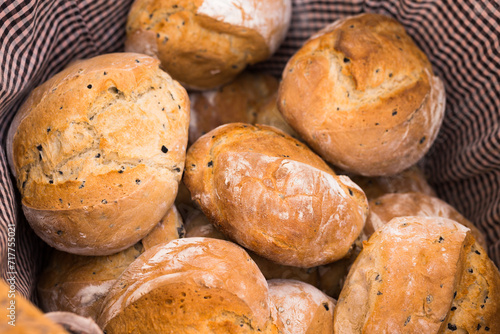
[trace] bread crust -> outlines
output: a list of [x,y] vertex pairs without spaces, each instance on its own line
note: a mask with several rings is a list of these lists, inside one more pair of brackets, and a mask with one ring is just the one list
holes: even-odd
[[268,58],[277,48],[286,35],[291,17],[291,0],[220,1],[216,0],[177,0],[173,1],[143,0],[136,0],[131,9],[127,23],[127,39],[125,45],[127,51],[145,53],[161,60],[162,67],[177,80],[192,89],[211,89],[229,82],[249,64],[254,64]]
[[436,197],[429,196],[425,194],[417,192],[409,192],[398,194],[387,194],[371,200],[369,202],[370,211],[365,226],[364,231],[368,237],[376,230],[396,217],[410,216],[433,217],[440,217],[453,220],[469,228],[477,243],[483,248],[487,248],[485,236],[477,228],[473,223],[468,220],[450,205]]
[[376,176],[396,174],[416,163],[429,149],[436,136],[443,118],[445,101],[444,86],[440,79],[433,75],[431,66],[425,55],[419,50],[400,24],[390,18],[375,14],[364,14],[337,21],[310,39],[289,61],[283,73],[283,79],[279,90],[278,107],[285,119],[315,151],[326,160],[347,171],[367,176]]
[[312,285],[299,281],[288,279],[274,279],[268,281],[270,298],[276,308],[277,314],[284,324],[283,331],[284,334],[312,334],[333,333],[333,315],[335,304],[335,300],[329,297]]
[[115,284],[106,298],[98,324],[109,333],[122,333],[133,328],[138,333],[162,332],[169,333],[207,333],[218,332],[251,333],[258,332],[277,333],[278,329],[272,322],[267,283],[255,264],[244,250],[231,242],[207,238],[186,238],[155,246],[147,251],[128,267]]
[[50,245],[60,250],[85,255],[103,255],[115,253],[132,245],[147,235],[173,204],[184,165],[189,119],[189,101],[186,91],[159,68],[159,61],[145,55],[123,53],[103,55],[73,64],[34,90],[20,109],[10,128],[8,139],[8,151],[22,197],[23,210],[30,224],[38,235]]
[[337,260],[345,256],[362,229],[366,215],[366,197],[360,188],[344,176],[338,176],[316,155],[303,144],[274,128],[260,125],[254,126],[238,123],[234,123],[217,128],[199,139],[188,151],[184,181],[191,193],[192,197],[212,223],[226,235],[257,254],[281,264],[307,268]]
[[[464,316],[468,313],[476,320],[483,319],[480,325],[489,327],[493,332],[498,329],[498,295],[499,272],[476,243],[469,229],[451,220],[443,218],[403,217],[395,218],[374,233],[368,241],[350,271],[336,307],[334,315],[334,333],[442,333],[457,329],[460,325],[466,323]],[[453,313],[453,304],[464,308],[461,318],[457,319]],[[471,276],[474,271],[482,274],[483,281]],[[478,306],[489,301],[488,308]],[[485,300],[484,293],[490,293],[489,298]],[[474,263],[474,256],[482,258]],[[478,325],[469,323],[468,327]],[[473,271],[469,271],[473,265]]]

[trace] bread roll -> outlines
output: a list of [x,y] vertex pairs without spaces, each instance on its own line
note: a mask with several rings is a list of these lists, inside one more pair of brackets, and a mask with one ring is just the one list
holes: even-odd
[[272,309],[269,298],[267,283],[255,264],[244,250],[231,242],[207,238],[186,238],[159,245],[147,251],[128,267],[112,288],[104,303],[98,323],[108,334],[133,332],[140,333],[277,333],[279,329],[271,316]]
[[61,252],[54,250],[47,265],[41,274],[38,285],[38,292],[41,308],[46,312],[64,311],[73,313],[96,320],[99,314],[103,301],[109,290],[116,280],[129,265],[141,254],[146,250],[158,244],[181,238],[184,232],[180,218],[174,205],[153,230],[142,241],[123,251],[109,256],[82,256]]
[[128,53],[103,55],[77,63],[57,74],[32,92],[20,109],[11,126],[7,146],[11,162],[22,197],[22,205],[26,217],[36,233],[51,246],[63,251],[84,255],[108,255],[130,247],[149,233],[173,204],[184,165],[189,119],[189,101],[185,90],[158,67],[160,62],[148,56]]
[[369,200],[379,197],[388,193],[396,193],[419,192],[427,195],[437,197],[436,193],[428,183],[426,178],[421,170],[415,165],[402,172],[391,176],[371,177],[365,177],[357,175],[349,175],[353,182],[362,188]]
[[395,217],[411,216],[432,217],[439,217],[451,219],[469,228],[477,243],[483,248],[487,248],[485,236],[477,229],[473,223],[468,220],[450,205],[438,198],[426,195],[421,193],[413,192],[414,193],[396,194],[388,194],[369,201],[370,212],[365,225],[364,231],[369,238],[377,229],[386,224]]
[[167,1],[153,0],[136,0],[131,8],[127,23],[127,39],[125,45],[127,51],[143,53],[159,58],[163,67],[173,78],[182,82],[186,87],[198,89],[210,89],[229,82],[249,64],[254,64],[266,59],[275,52],[285,36],[291,19],[291,0],[283,0],[222,1],[216,0],[171,0]]
[[277,90],[273,95],[269,97],[266,101],[259,106],[254,124],[262,124],[272,126],[277,128],[291,136],[299,140],[301,140],[298,134],[288,125],[279,111],[277,105],[277,101],[278,95]]
[[313,286],[300,281],[275,279],[277,280],[268,280],[270,298],[276,308],[278,317],[284,323],[283,334],[325,334],[333,332],[333,313],[335,305],[335,301]]
[[334,312],[334,333],[451,333],[500,332],[500,273],[481,247],[475,241],[469,229],[451,220],[443,218],[405,217],[395,218],[374,233],[364,247],[350,271]]
[[0,279],[0,304],[2,321],[0,321],[0,332],[6,334],[43,334],[47,333],[56,334],[69,334],[62,327],[51,320],[45,317],[41,311],[23,297],[16,289],[16,279],[8,278],[7,283]]
[[184,181],[192,196],[210,220],[226,235],[257,254],[280,264],[307,268],[334,261],[344,257],[363,228],[367,210],[365,194],[348,177],[336,175],[323,161],[300,142],[272,127],[236,123],[219,127],[199,139],[188,151]]
[[191,103],[191,117],[189,131],[189,140],[190,144],[194,143],[198,138],[219,126],[224,124],[237,122],[248,123],[254,123],[262,106],[273,93],[277,92],[278,86],[278,80],[270,75],[255,73],[243,72],[234,81],[215,90],[200,92],[192,92],[189,94]]
[[441,80],[433,74],[431,66],[427,58],[406,33],[402,25],[390,18],[376,14],[363,14],[334,22],[312,37],[289,61],[283,73],[283,79],[279,89],[278,107],[288,124],[317,152],[326,160],[347,171],[367,176],[379,176],[396,174],[416,163],[428,150],[435,139],[443,118],[445,102],[444,86]]

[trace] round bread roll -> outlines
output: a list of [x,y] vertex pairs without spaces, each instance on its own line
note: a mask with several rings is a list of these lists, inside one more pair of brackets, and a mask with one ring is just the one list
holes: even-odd
[[415,165],[402,172],[391,176],[371,177],[367,177],[356,175],[349,175],[353,182],[362,188],[369,200],[379,197],[388,193],[396,193],[419,192],[427,195],[437,197],[436,193],[428,183],[424,173]]
[[189,119],[189,101],[186,91],[159,68],[159,61],[147,56],[127,53],[104,55],[76,63],[57,74],[32,92],[20,109],[10,128],[7,149],[21,195],[24,213],[35,232],[52,247],[63,251],[84,255],[108,255],[130,247],[148,234],[173,204],[184,165]]
[[191,116],[189,130],[189,144],[194,143],[198,138],[219,126],[224,124],[237,122],[248,123],[254,123],[261,107],[273,93],[276,93],[279,85],[277,79],[269,75],[256,73],[243,72],[232,82],[216,90],[200,92],[193,92],[189,93],[191,105]]
[[265,60],[273,54],[284,39],[291,19],[291,0],[256,0],[246,1],[240,0],[230,1],[208,0],[172,0],[168,1],[152,0],[136,0],[130,11],[127,24],[127,36],[125,47],[127,51],[143,53],[159,58],[164,69],[187,87],[195,89],[211,89],[231,81],[249,65]]
[[0,279],[0,302],[2,321],[0,321],[0,332],[6,334],[44,334],[48,333],[55,334],[69,334],[61,326],[44,316],[42,312],[22,296],[19,291],[16,291],[16,277],[6,277],[6,281]]
[[396,174],[416,163],[428,150],[435,139],[444,115],[445,99],[444,85],[438,77],[434,76],[428,59],[407,34],[401,24],[390,18],[375,14],[363,14],[334,22],[312,37],[289,61],[283,73],[283,78],[279,91],[278,106],[285,119],[313,149],[326,160],[347,171],[367,176],[379,176]]
[[66,311],[97,320],[103,301],[109,290],[116,280],[129,265],[142,253],[155,245],[183,237],[184,231],[180,217],[174,205],[159,223],[142,241],[123,251],[109,256],[82,256],[61,252],[54,250],[47,265],[41,273],[37,289],[41,307],[45,312]]
[[438,198],[415,192],[400,194],[387,194],[372,200],[369,203],[370,211],[365,226],[364,231],[369,238],[377,229],[386,224],[394,218],[406,216],[435,217],[447,218],[455,221],[469,228],[477,243],[487,250],[486,237],[477,229],[473,223],[468,220],[450,205]]
[[107,334],[122,333],[188,333],[278,333],[279,329],[272,316],[272,309],[269,298],[267,283],[255,264],[244,250],[231,242],[207,238],[186,238],[159,245],[147,251],[129,266],[114,285],[106,298],[98,324]]
[[316,155],[300,142],[274,128],[266,126],[254,126],[238,123],[221,126],[202,137],[190,147],[187,156],[184,182],[190,191],[193,199],[202,209],[205,214],[224,234],[257,254],[280,264],[308,268],[335,261],[345,256],[363,228],[367,210],[366,198],[361,189],[345,176],[338,176]]
[[443,218],[403,217],[395,218],[375,232],[365,245],[350,271],[334,312],[334,333],[470,333],[482,332],[500,333],[500,273],[483,249],[476,243],[469,229],[451,220]]
[[284,325],[283,334],[310,334],[314,333],[319,334],[333,333],[333,314],[335,305],[335,301],[310,284],[299,281],[280,279],[268,280],[269,292],[270,298],[276,308],[278,317]]

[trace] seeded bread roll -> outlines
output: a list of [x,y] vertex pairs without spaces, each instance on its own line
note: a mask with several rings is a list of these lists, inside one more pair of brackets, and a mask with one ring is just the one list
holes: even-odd
[[395,218],[374,233],[365,245],[350,271],[334,312],[334,333],[451,333],[500,332],[500,273],[484,251],[475,241],[469,229],[451,220],[443,218],[404,217]]
[[248,123],[254,123],[261,107],[273,93],[277,92],[278,86],[278,80],[270,75],[255,73],[243,72],[234,81],[215,90],[200,92],[192,92],[189,94],[191,103],[191,117],[189,131],[189,140],[190,144],[194,143],[198,138],[219,126],[224,124],[237,122]]
[[357,175],[349,175],[352,180],[359,186],[362,188],[369,200],[379,197],[388,193],[396,193],[419,192],[427,195],[437,197],[436,193],[428,183],[426,178],[421,170],[415,165],[400,173],[391,176],[373,177],[365,177]]
[[45,317],[41,311],[23,297],[16,289],[16,277],[12,278],[8,278],[7,281],[0,280],[0,304],[2,321],[0,321],[0,332],[6,334],[44,334],[48,333],[53,334],[69,334],[62,327],[51,320]]
[[11,126],[7,146],[11,163],[22,198],[23,211],[34,231],[51,246],[63,251],[84,255],[108,255],[130,247],[149,233],[173,204],[184,165],[189,119],[189,101],[186,91],[159,68],[159,61],[147,56],[127,52],[100,56],[76,63],[62,71],[34,90],[20,109]]
[[267,283],[255,264],[244,250],[231,242],[207,238],[186,238],[159,245],[147,251],[128,267],[112,288],[105,301],[98,323],[108,334],[121,333],[202,333],[279,333],[279,328],[272,316],[273,309],[270,302]]
[[344,257],[362,230],[367,212],[366,196],[347,176],[338,176],[316,155],[300,142],[274,128],[266,126],[255,126],[236,123],[219,127],[199,139],[188,151],[184,181],[194,200],[213,224],[226,235],[257,254],[280,264],[307,268],[334,261]]
[[268,281],[270,297],[277,311],[278,318],[284,323],[283,334],[324,334],[333,332],[333,313],[335,305],[335,301],[313,286],[304,282],[292,280],[278,279]]
[[180,220],[174,205],[155,228],[142,241],[123,251],[109,256],[82,256],[61,252],[54,250],[47,265],[42,272],[38,285],[38,292],[41,308],[46,312],[64,311],[73,313],[96,320],[101,308],[103,301],[109,290],[116,280],[129,265],[141,254],[146,250],[158,244],[181,238],[183,233],[182,220]]
[[363,14],[335,22],[312,37],[289,61],[284,71],[279,93],[278,106],[285,119],[313,149],[326,160],[347,171],[367,176],[379,176],[396,174],[416,163],[428,150],[436,137],[444,114],[445,96],[443,82],[433,74],[431,66],[427,58],[406,33],[402,25],[390,18],[375,14]]
[[473,223],[468,220],[450,205],[438,198],[415,192],[401,194],[387,194],[372,200],[369,203],[370,211],[365,226],[364,231],[369,238],[377,229],[386,224],[395,217],[411,216],[432,217],[439,217],[451,219],[469,228],[477,243],[483,248],[487,248],[485,236],[477,229]]
[[197,89],[210,89],[229,82],[249,64],[254,64],[264,60],[274,53],[285,37],[291,18],[291,0],[240,0],[230,1],[208,0],[136,0],[130,11],[127,24],[127,39],[125,45],[126,50],[143,53],[159,58],[164,69],[187,87]]

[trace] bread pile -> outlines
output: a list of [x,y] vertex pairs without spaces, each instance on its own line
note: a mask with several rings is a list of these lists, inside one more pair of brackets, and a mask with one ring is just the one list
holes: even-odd
[[262,73],[242,72],[246,66],[267,59],[284,39],[290,20],[291,2],[287,0],[219,2],[214,0],[180,1],[135,0],[127,25],[126,53],[107,54],[73,64],[33,91],[21,108],[9,131],[9,158],[22,198],[22,208],[31,226],[42,239],[55,248],[40,279],[38,291],[43,311],[69,311],[95,320],[104,333],[434,333],[487,331],[500,334],[500,272],[486,255],[486,237],[470,221],[439,199],[416,164],[433,144],[443,117],[445,101],[443,83],[434,74],[427,58],[395,20],[371,13],[338,20],[310,38],[288,62],[281,81]]

